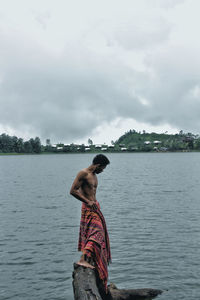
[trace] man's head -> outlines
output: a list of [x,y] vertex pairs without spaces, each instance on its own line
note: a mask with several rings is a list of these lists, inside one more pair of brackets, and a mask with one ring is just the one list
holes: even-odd
[[110,162],[106,156],[102,154],[99,154],[95,156],[93,160],[93,165],[97,165],[96,170],[95,168],[95,173],[99,174],[100,173],[103,171]]

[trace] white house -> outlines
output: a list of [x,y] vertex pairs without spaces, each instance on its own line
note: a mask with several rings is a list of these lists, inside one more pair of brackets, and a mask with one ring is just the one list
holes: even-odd
[[97,149],[101,149],[102,145],[103,144],[96,144],[95,147]]
[[153,142],[155,145],[161,144],[161,141],[157,141],[157,140]]

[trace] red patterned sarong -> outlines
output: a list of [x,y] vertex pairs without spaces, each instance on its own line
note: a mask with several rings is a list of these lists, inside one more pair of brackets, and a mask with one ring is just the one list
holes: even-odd
[[100,278],[105,285],[105,289],[107,290],[107,286],[108,272],[107,267],[111,259],[110,247],[109,238],[104,217],[100,210],[100,206],[98,202],[95,202],[97,209],[93,209],[88,206],[84,203],[82,204],[82,208],[80,225],[80,229],[78,247],[78,251],[82,251],[84,255],[89,256],[87,257],[92,257],[96,265],[97,270]]

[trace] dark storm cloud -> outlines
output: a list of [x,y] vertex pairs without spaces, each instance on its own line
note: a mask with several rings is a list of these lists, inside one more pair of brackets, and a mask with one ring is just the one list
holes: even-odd
[[[76,47],[70,52],[66,50],[59,59],[49,56],[44,53],[38,48],[28,43],[26,47],[16,46],[16,41],[11,42],[2,38],[1,42],[4,46],[4,50],[1,46],[1,54],[6,60],[2,61],[1,68],[2,81],[0,90],[1,104],[1,112],[0,117],[1,123],[20,130],[25,126],[36,132],[43,137],[53,137],[69,139],[78,138],[89,133],[104,120],[111,120],[121,114],[126,116],[128,109],[139,113],[141,109],[136,99],[130,96],[128,92],[129,86],[129,77],[126,69],[108,60],[99,60],[91,54],[83,51],[80,54]],[[5,54],[5,50],[8,46],[9,52]],[[81,55],[81,60],[75,59]],[[121,76],[124,72],[123,81]]]
[[[200,111],[200,63],[198,57],[198,46],[194,49],[187,44],[183,46],[169,43],[174,28],[172,24],[159,16],[153,17],[151,16],[145,20],[145,27],[140,20],[136,25],[123,21],[123,26],[113,23],[111,28],[106,29],[101,27],[88,29],[79,40],[66,40],[65,48],[56,55],[27,36],[22,36],[17,32],[11,31],[6,34],[0,31],[0,99],[1,103],[0,118],[0,124],[15,129],[17,133],[25,131],[43,138],[50,138],[54,140],[71,141],[90,135],[95,128],[105,122],[110,122],[118,117],[125,118],[132,118],[137,121],[154,125],[168,124],[182,130],[200,131],[199,115]],[[135,56],[142,55],[141,66],[134,66],[133,61]],[[172,2],[167,0],[168,6],[172,6]],[[128,56],[130,64],[126,61]],[[176,1],[177,4],[184,1]],[[45,23],[45,29],[49,25]]]
[[149,118],[152,123],[156,124],[158,119],[162,119],[178,128],[198,132],[200,131],[200,121],[198,117],[200,113],[200,94],[199,90],[200,84],[200,61],[198,58],[197,50],[189,46],[185,49],[181,46],[179,47],[175,46],[161,53],[155,53],[155,55],[148,58],[147,64],[153,68],[157,75],[158,76],[148,83],[146,94],[151,100],[153,112]]

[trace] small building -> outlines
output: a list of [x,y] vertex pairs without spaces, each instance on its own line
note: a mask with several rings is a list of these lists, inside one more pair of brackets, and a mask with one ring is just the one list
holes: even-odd
[[64,147],[63,148],[64,152],[70,152],[71,151],[71,147],[70,144],[64,144]]
[[162,144],[160,143],[162,142],[157,140],[153,142],[155,145]]
[[95,147],[97,149],[101,149],[102,145],[103,144],[96,144]]
[[130,147],[129,150],[132,151],[137,151],[138,149],[138,147]]
[[168,151],[168,148],[164,147],[161,147],[160,150],[161,151],[165,152]]

